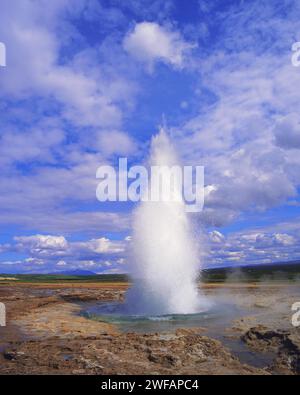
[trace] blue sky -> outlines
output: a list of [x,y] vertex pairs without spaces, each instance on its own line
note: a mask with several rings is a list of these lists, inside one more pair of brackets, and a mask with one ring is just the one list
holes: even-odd
[[0,39],[7,47],[7,67],[0,67],[0,254],[0,272],[51,272],[78,268],[106,273],[125,272],[130,245],[132,204],[101,204],[96,199],[96,169],[103,164],[115,164],[119,156],[127,156],[130,163],[141,163],[147,156],[150,141],[164,116],[167,122],[170,135],[184,163],[205,166],[206,197],[204,211],[195,217],[202,246],[202,263],[206,265],[235,265],[300,259],[300,145],[299,102],[300,69],[291,64],[291,45],[300,39],[299,17],[300,5],[296,0],[271,1],[169,0],[51,0],[2,0],[0,7]]

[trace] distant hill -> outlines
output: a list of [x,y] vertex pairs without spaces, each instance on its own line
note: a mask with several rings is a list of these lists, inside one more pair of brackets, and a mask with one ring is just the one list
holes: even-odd
[[292,280],[290,281],[300,280],[300,261],[292,261],[288,262],[282,262],[267,264],[244,265],[242,266],[229,267],[207,268],[202,271],[201,276],[202,280],[206,282],[242,281],[260,281],[264,280],[268,281],[275,280]]
[[65,271],[61,271],[57,272],[49,273],[49,275],[56,275],[73,276],[96,276],[96,273],[92,272],[92,271],[77,269],[78,270]]

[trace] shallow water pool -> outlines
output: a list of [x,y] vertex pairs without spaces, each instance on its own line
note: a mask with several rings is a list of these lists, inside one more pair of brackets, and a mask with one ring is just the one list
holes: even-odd
[[245,311],[233,304],[219,303],[214,303],[209,310],[193,314],[173,314],[157,316],[153,315],[135,315],[127,313],[125,304],[118,302],[95,302],[93,303],[85,304],[80,314],[92,320],[109,323],[116,325],[121,332],[127,333],[131,332],[142,333],[164,333],[167,337],[169,332],[173,332],[180,328],[188,328],[199,329],[199,333],[221,341],[225,346],[229,348],[233,355],[237,356],[242,362],[257,367],[262,368],[268,365],[272,362],[274,355],[257,353],[253,352],[240,340],[239,336],[233,337],[228,335],[227,329],[231,327],[231,322],[235,319],[244,315]]

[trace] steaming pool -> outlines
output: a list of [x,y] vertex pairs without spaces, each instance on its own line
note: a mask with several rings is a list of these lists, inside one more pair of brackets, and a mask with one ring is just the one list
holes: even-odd
[[239,338],[233,338],[226,335],[226,331],[233,319],[243,316],[245,311],[234,304],[222,303],[219,302],[214,304],[207,311],[203,311],[195,314],[172,314],[157,316],[159,315],[138,315],[126,313],[126,307],[124,303],[118,302],[96,302],[83,304],[80,315],[93,320],[112,324],[117,326],[120,331],[126,333],[130,332],[143,333],[159,333],[167,338],[169,334],[180,328],[191,328],[195,329],[199,328],[199,333],[221,341],[226,346],[243,362],[258,367],[263,367],[270,363],[273,358],[273,354],[258,354],[249,350]]
[[155,315],[132,314],[127,312],[125,303],[116,302],[95,302],[85,306],[80,314],[92,320],[109,323],[116,325],[121,332],[153,333],[154,332],[169,332],[181,328],[194,328],[207,329],[210,334],[216,331],[224,330],[233,318],[239,316],[241,312],[236,306],[225,304],[221,306],[219,304],[212,305],[210,309],[193,314],[177,314]]

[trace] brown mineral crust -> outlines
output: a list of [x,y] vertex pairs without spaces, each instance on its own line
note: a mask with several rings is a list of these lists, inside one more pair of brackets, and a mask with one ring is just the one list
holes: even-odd
[[[112,324],[90,320],[79,314],[83,304],[98,301],[122,301],[129,284],[85,283],[37,284],[20,283],[16,282],[0,284],[0,301],[6,303],[8,327],[0,328],[0,374],[200,374],[267,374],[274,373],[295,374],[299,373],[299,331],[270,331],[267,327],[259,326],[260,322],[275,323],[278,316],[283,323],[288,321],[287,312],[290,301],[295,299],[294,287],[291,295],[285,291],[277,293],[278,287],[231,287],[226,288],[226,295],[246,309],[254,307],[255,314],[244,316],[233,321],[225,330],[227,335],[240,333],[244,333],[243,340],[251,349],[257,348],[257,352],[274,350],[274,359],[273,364],[264,369],[243,364],[219,341],[203,335],[205,328],[179,329],[175,332],[143,334],[135,333],[120,333],[117,327]],[[225,294],[221,288],[210,285],[204,288],[209,293],[221,292],[223,301]],[[282,303],[282,309],[275,316],[268,306],[274,305],[274,301]]]
[[242,336],[242,340],[250,347],[258,352],[266,352],[271,351],[275,353],[274,361],[268,369],[272,371],[283,374],[300,374],[300,334],[299,329],[295,328],[290,330],[279,330],[269,329],[263,326],[259,326],[257,327],[253,327]]

